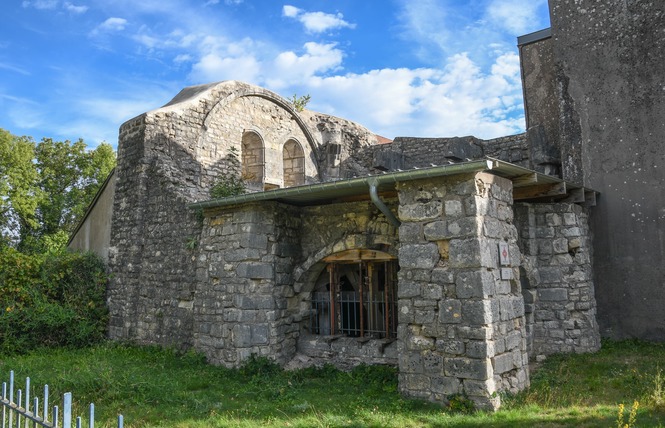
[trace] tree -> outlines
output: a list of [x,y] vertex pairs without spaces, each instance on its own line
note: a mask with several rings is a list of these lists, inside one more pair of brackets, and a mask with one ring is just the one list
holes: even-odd
[[41,194],[37,186],[38,174],[33,162],[35,155],[35,143],[27,137],[17,137],[0,128],[0,244],[5,245],[20,238],[21,231],[26,231],[37,227],[36,210]]
[[[0,129],[0,197],[3,211],[10,220],[2,224],[2,238],[5,243],[9,243],[22,251],[31,252],[39,252],[49,249],[63,247],[102,184],[115,165],[115,153],[109,144],[103,143],[93,150],[88,150],[82,139],[72,143],[68,140],[60,142],[47,138],[36,144],[30,138],[13,136],[6,131]],[[5,155],[17,150],[17,155]]]

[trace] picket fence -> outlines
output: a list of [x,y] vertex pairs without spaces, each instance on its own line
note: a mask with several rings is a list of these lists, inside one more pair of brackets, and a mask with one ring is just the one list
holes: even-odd
[[[64,393],[62,407],[62,415],[60,415],[60,408],[56,405],[49,409],[49,386],[44,384],[42,405],[38,397],[34,397],[31,403],[31,395],[30,378],[26,377],[24,390],[20,389],[16,390],[16,401],[14,401],[15,395],[14,371],[10,371],[9,385],[6,381],[2,383],[2,395],[0,401],[2,405],[1,428],[27,428],[31,427],[64,428],[72,428],[72,392]],[[88,427],[94,428],[94,404],[91,403],[89,408]],[[117,428],[124,428],[123,415],[118,415]],[[75,420],[76,428],[82,428],[82,419],[79,415]]]

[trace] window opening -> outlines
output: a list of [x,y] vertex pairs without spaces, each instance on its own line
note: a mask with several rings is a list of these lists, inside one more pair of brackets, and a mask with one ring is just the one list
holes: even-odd
[[344,335],[349,337],[372,338],[396,338],[397,323],[396,300],[396,260],[387,260],[375,261],[359,260],[354,262],[340,261],[330,262],[315,284],[311,302],[312,314],[310,318],[310,330],[313,334],[326,335]]
[[283,151],[283,171],[284,187],[289,187],[305,184],[305,166],[303,149],[297,141],[290,139],[284,144]]
[[263,190],[264,172],[264,146],[261,138],[256,132],[244,132],[242,139],[242,177],[248,185],[251,190]]

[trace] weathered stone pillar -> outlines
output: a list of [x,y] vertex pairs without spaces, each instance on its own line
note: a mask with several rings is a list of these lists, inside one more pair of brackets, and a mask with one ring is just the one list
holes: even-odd
[[[432,179],[402,183],[399,187],[399,216],[403,223],[400,228],[398,303],[399,309],[399,388],[404,395],[445,403],[451,395],[460,394],[468,396],[478,408],[495,409],[500,406],[500,399],[496,392],[521,390],[528,385],[526,342],[523,301],[518,284],[519,249],[516,244],[517,233],[512,223],[512,182],[486,173]],[[511,264],[507,267],[502,280],[498,250],[500,242],[507,244]]]
[[195,319],[194,347],[203,351],[211,362],[231,367],[240,365],[243,360],[254,354],[271,358],[283,365],[295,354],[298,325],[287,315],[287,298],[293,294],[291,276],[293,258],[297,253],[297,241],[296,228],[299,221],[298,216],[287,207],[274,203],[244,205],[206,214],[197,264],[197,282],[199,286],[194,303]]

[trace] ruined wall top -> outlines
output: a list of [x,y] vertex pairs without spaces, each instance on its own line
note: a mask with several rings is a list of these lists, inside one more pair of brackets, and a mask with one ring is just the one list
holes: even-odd
[[[282,160],[284,145],[288,140],[294,142],[302,148],[304,159],[305,182],[300,184],[339,179],[339,164],[359,149],[377,143],[377,136],[362,126],[348,120],[308,110],[297,111],[290,102],[277,94],[264,88],[237,81],[225,81],[185,88],[163,107],[149,111],[123,124],[120,130],[119,157],[125,149],[124,144],[137,129],[138,124],[141,132],[147,132],[143,140],[148,141],[152,134],[162,136],[181,147],[206,169],[210,169],[213,177],[225,170],[224,161],[228,158],[230,147],[235,147],[240,157],[242,150],[241,142],[246,132],[255,132],[263,146],[262,160],[254,160],[265,169],[265,183],[272,187],[285,187],[284,174],[282,170]],[[142,147],[150,149],[150,143]]]

